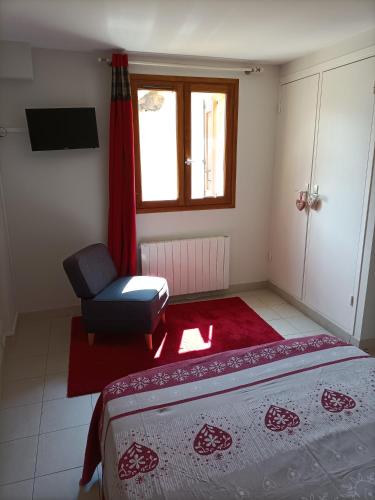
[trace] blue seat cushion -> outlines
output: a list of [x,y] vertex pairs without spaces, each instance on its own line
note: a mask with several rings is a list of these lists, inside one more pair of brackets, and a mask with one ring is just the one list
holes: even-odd
[[151,301],[162,291],[166,284],[166,280],[164,278],[149,276],[133,276],[131,277],[122,277],[117,279],[110,284],[103,290],[95,296],[94,301],[126,301],[149,302]]
[[90,332],[122,332],[151,333],[159,321],[161,312],[167,304],[169,297],[168,284],[164,278],[144,276],[118,278],[93,298],[82,300],[82,312],[86,330]]

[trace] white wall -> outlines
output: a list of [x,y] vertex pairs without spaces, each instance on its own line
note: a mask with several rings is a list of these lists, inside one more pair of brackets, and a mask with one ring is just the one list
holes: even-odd
[[[28,134],[9,134],[1,143],[0,158],[9,226],[11,250],[14,264],[18,312],[69,306],[76,301],[63,272],[61,262],[65,256],[90,243],[106,240],[107,193],[108,121],[111,71],[106,65],[97,63],[95,54],[35,49],[33,53],[34,80],[29,82],[17,80],[0,81],[0,124],[9,127],[26,127],[24,107],[85,106],[96,106],[100,145],[98,150],[31,152]],[[262,75],[240,76],[240,86],[236,209],[137,215],[138,240],[145,240],[204,235],[225,234],[232,236],[230,278],[232,284],[261,281],[267,278],[267,264],[268,230],[278,86],[278,67],[267,67]],[[169,73],[199,76],[239,76],[235,74],[191,71],[187,73],[180,70]],[[168,73],[154,68],[152,73]]]
[[4,344],[5,340],[5,335],[12,333],[15,325],[16,313],[16,306],[13,285],[11,265],[7,227],[4,209],[3,191],[2,189],[1,174],[0,177],[0,367],[2,361]]
[[31,80],[33,77],[33,71],[31,53],[31,48],[29,44],[20,42],[10,42],[0,41],[0,78],[21,79]]
[[9,225],[10,243],[14,265],[17,308],[19,312],[60,307],[74,303],[72,291],[63,273],[61,262],[68,254],[91,242],[105,241],[106,229],[107,186],[106,181],[108,105],[110,91],[108,70],[99,65],[93,55],[76,53],[35,50],[33,54],[34,80],[29,82],[17,80],[5,80],[1,81],[0,123],[8,127],[26,127],[25,107],[79,106],[96,106],[101,149],[95,150],[41,152],[31,152],[28,134],[10,134],[2,140],[0,155],[6,207]]
[[16,307],[12,273],[7,230],[6,221],[3,206],[1,183],[1,177],[0,180],[0,336],[12,333],[16,316]]
[[[236,208],[232,209],[183,212],[173,212],[137,215],[137,228],[139,240],[153,240],[183,236],[224,235],[231,235],[231,253],[230,280],[231,284],[247,283],[266,280],[268,276],[268,265],[266,257],[268,250],[268,230],[270,211],[270,203],[277,105],[278,79],[278,68],[268,66],[262,75],[246,76],[237,73],[229,76],[240,78],[238,132]],[[219,73],[190,71],[189,75],[227,77],[227,72]],[[158,74],[187,74],[180,70],[164,70],[160,68]],[[137,72],[147,72],[138,68]]]

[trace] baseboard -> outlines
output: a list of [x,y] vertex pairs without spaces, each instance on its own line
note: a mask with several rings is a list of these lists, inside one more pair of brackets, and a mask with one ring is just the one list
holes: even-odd
[[[260,282],[239,283],[230,285],[228,289],[219,290],[207,292],[189,294],[174,296],[171,297],[170,302],[175,303],[192,300],[197,300],[206,298],[222,296],[224,297],[235,293],[239,293],[266,287],[268,286],[268,281],[258,281]],[[74,305],[70,306],[44,310],[28,311],[17,313],[17,317],[49,317],[77,315],[81,315],[81,309],[80,305]]]
[[267,281],[261,281],[263,282],[242,283],[230,285],[228,289],[219,290],[204,292],[171,296],[170,301],[171,304],[192,301],[202,300],[206,299],[223,298],[233,294],[238,293],[249,291],[261,288],[267,287]]
[[266,281],[260,281],[258,282],[242,283],[229,285],[230,286],[228,290],[229,293],[237,293],[249,291],[268,287],[268,282]]
[[298,309],[304,314],[319,324],[333,334],[346,342],[350,343],[353,345],[358,346],[359,344],[358,340],[348,333],[330,321],[326,318],[310,308],[292,296],[272,283],[270,281],[267,285],[270,290],[272,290],[283,298],[292,305]]

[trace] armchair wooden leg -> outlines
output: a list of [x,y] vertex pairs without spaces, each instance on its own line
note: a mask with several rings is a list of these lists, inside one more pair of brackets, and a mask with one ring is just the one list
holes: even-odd
[[95,333],[88,333],[88,342],[89,346],[93,346],[94,345],[95,337]]
[[145,339],[147,347],[150,350],[152,350],[153,346],[152,341],[152,334],[145,334]]

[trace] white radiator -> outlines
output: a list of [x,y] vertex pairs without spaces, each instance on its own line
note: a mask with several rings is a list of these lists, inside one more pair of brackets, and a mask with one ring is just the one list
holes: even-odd
[[142,274],[164,277],[168,280],[170,295],[179,295],[224,289],[229,287],[229,260],[230,238],[225,236],[201,238],[144,243],[140,244],[141,252]]

